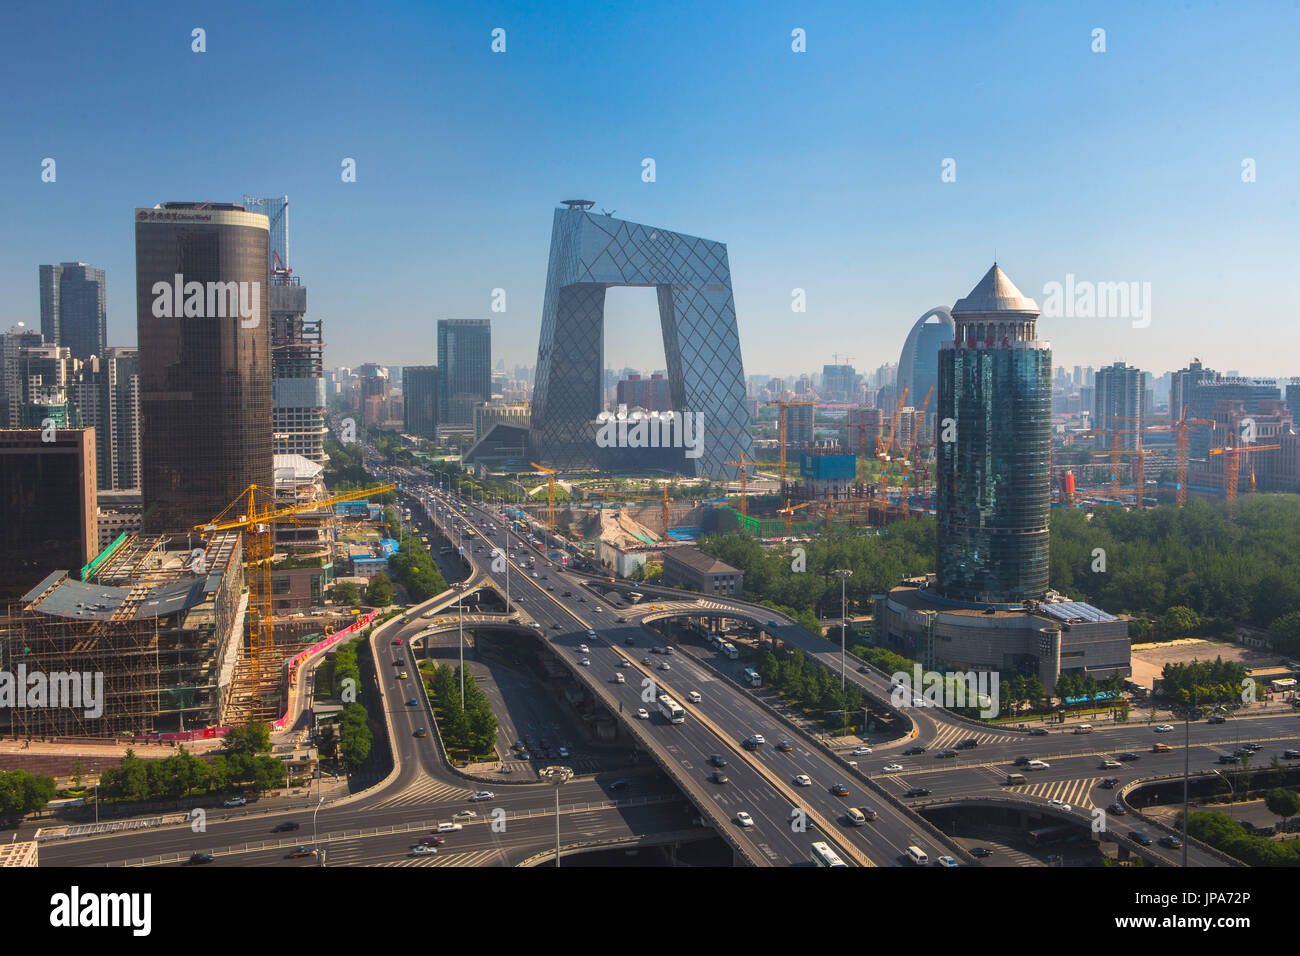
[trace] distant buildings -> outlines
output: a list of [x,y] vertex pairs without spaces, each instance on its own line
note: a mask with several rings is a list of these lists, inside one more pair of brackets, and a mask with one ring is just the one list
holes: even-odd
[[647,379],[638,374],[632,374],[619,381],[616,386],[616,405],[624,405],[629,409],[638,407],[650,411],[668,411],[672,409],[668,380],[663,374],[655,373]]
[[[944,344],[952,342],[954,334],[953,318],[948,308],[940,306],[930,310],[920,317],[913,326],[904,344],[897,369],[896,395],[901,395],[903,387],[908,389],[907,402],[914,407],[920,407],[931,388],[937,386],[939,355]],[[889,384],[881,380],[880,385]]]
[[1095,443],[1098,448],[1112,447],[1113,437],[1118,431],[1119,447],[1130,450],[1138,447],[1138,430],[1140,420],[1146,417],[1147,405],[1144,395],[1144,373],[1138,368],[1118,362],[1096,371],[1092,424],[1093,429],[1105,430],[1108,434],[1095,436]]
[[854,366],[845,364],[832,364],[823,366],[822,385],[821,392],[824,400],[829,403],[848,404],[856,401],[857,375]]
[[733,567],[694,547],[666,549],[663,554],[663,582],[665,586],[684,588],[704,593],[739,597],[743,596],[743,571]]
[[106,283],[104,271],[80,262],[68,262],[55,265],[39,265],[41,332],[47,344],[68,348],[72,358],[83,360],[93,355],[101,355],[106,344]]
[[491,401],[491,336],[490,319],[442,319],[437,322],[437,366],[439,370],[439,419],[450,424],[472,424],[474,403]]
[[[234,204],[174,202],[136,211],[137,316],[141,403],[143,523],[145,531],[174,532],[212,520],[251,484],[272,486],[272,399],[267,218]],[[231,310],[227,294],[233,290],[241,309]]]
[[107,346],[101,355],[90,358],[81,369],[77,379],[70,387],[70,394],[79,411],[82,426],[96,429],[97,486],[102,491],[122,491],[141,488],[140,376],[138,349]]

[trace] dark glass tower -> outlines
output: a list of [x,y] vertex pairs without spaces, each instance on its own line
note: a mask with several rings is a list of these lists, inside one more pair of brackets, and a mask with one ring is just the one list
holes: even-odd
[[[212,519],[252,483],[270,488],[273,482],[270,323],[268,292],[268,219],[234,204],[206,203],[167,203],[151,209],[136,209],[137,313],[140,382],[143,524],[145,532],[177,532]],[[178,283],[182,285],[181,303],[160,300]],[[231,296],[249,305],[249,316],[232,307]]]
[[438,368],[434,366],[407,366],[403,368],[402,378],[404,429],[407,434],[435,440],[438,421]]
[[469,424],[473,422],[473,405],[478,402],[488,402],[491,398],[491,332],[489,320],[459,319],[444,319],[437,322],[437,356],[439,399],[438,409],[442,421],[451,424]]
[[[947,599],[963,602],[1006,605],[1042,598],[1048,588],[1049,560],[1051,353],[1047,343],[1034,340],[1038,309],[995,264],[973,291],[952,308],[956,339],[940,349],[938,371],[937,591]],[[945,419],[955,422],[954,440],[945,440]]]
[[70,348],[71,358],[83,360],[104,354],[106,343],[106,286],[105,271],[79,262],[68,262],[55,265],[39,265],[41,325],[45,343]]

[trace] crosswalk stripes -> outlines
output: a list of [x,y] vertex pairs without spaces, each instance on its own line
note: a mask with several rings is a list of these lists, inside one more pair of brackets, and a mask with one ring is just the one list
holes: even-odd
[[397,794],[374,805],[374,809],[409,806],[459,798],[466,799],[476,791],[443,783],[433,780],[425,780],[414,784]]
[[951,747],[962,740],[973,739],[981,746],[1015,740],[1019,738],[1011,735],[986,732],[973,732],[969,729],[961,726],[945,725],[937,733],[931,746],[935,749],[945,749]]
[[1093,777],[1038,783],[1016,788],[1016,792],[1049,800],[1053,799],[1060,800],[1072,806],[1078,806],[1086,809],[1093,806],[1092,791],[1102,778]]
[[454,853],[443,853],[421,856],[407,856],[397,859],[380,862],[373,865],[385,867],[407,867],[418,866],[422,867],[453,866],[475,866],[486,865],[499,860],[500,852],[496,847],[478,850]]

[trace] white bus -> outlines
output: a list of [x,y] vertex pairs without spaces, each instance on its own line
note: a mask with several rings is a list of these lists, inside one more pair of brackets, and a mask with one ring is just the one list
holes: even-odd
[[734,660],[738,658],[738,652],[734,645],[725,641],[721,643],[721,650],[728,659]]
[[743,679],[745,684],[752,688],[756,688],[761,687],[761,676],[754,668],[746,668],[743,672]]
[[671,697],[665,694],[661,694],[657,698],[661,712],[670,723],[683,723],[686,715],[683,707]]
[[827,843],[819,841],[811,844],[812,856],[812,861],[820,867],[845,867],[846,865],[843,861]]

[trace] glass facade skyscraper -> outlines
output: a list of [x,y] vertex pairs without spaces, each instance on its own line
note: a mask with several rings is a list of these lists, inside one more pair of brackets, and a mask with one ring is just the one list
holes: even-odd
[[[143,526],[145,532],[177,532],[213,519],[252,483],[272,488],[272,404],[268,270],[268,224],[266,216],[248,212],[235,203],[168,203],[136,210],[137,317],[140,378]],[[250,305],[250,315],[232,314],[227,302],[213,309],[214,300],[231,291]],[[171,309],[159,296],[171,295],[180,284]]]
[[435,440],[438,421],[438,368],[434,366],[405,366],[402,371],[404,430],[407,434]]
[[437,358],[439,398],[439,413],[442,421],[451,424],[473,424],[473,404],[491,400],[491,336],[490,319],[444,319],[437,322]]
[[[941,306],[929,310],[914,323],[902,350],[898,367],[897,394],[901,396],[903,388],[908,388],[907,403],[919,408],[932,387],[937,388],[939,353],[945,343],[951,343],[954,335],[954,324],[949,308]],[[933,397],[930,408],[934,408]]]
[[[561,470],[592,467],[666,468],[692,475],[732,475],[735,471],[726,464],[754,454],[726,244],[592,213],[588,201],[572,201],[554,213],[532,415],[532,444],[535,460]],[[654,287],[657,294],[672,410],[702,415],[703,437],[698,458],[685,457],[679,449],[598,447],[595,420],[604,409],[604,308],[607,289],[612,286]]]
[[1043,597],[1048,589],[1051,432],[1051,354],[1049,344],[1035,340],[1036,302],[1024,296],[995,264],[971,293],[951,309],[957,338],[940,350],[938,364],[937,590],[946,600],[1008,606]]
[[102,355],[106,344],[106,284],[105,271],[79,262],[68,262],[55,265],[39,265],[41,329],[45,344],[67,347],[73,359],[85,360],[93,355]]

